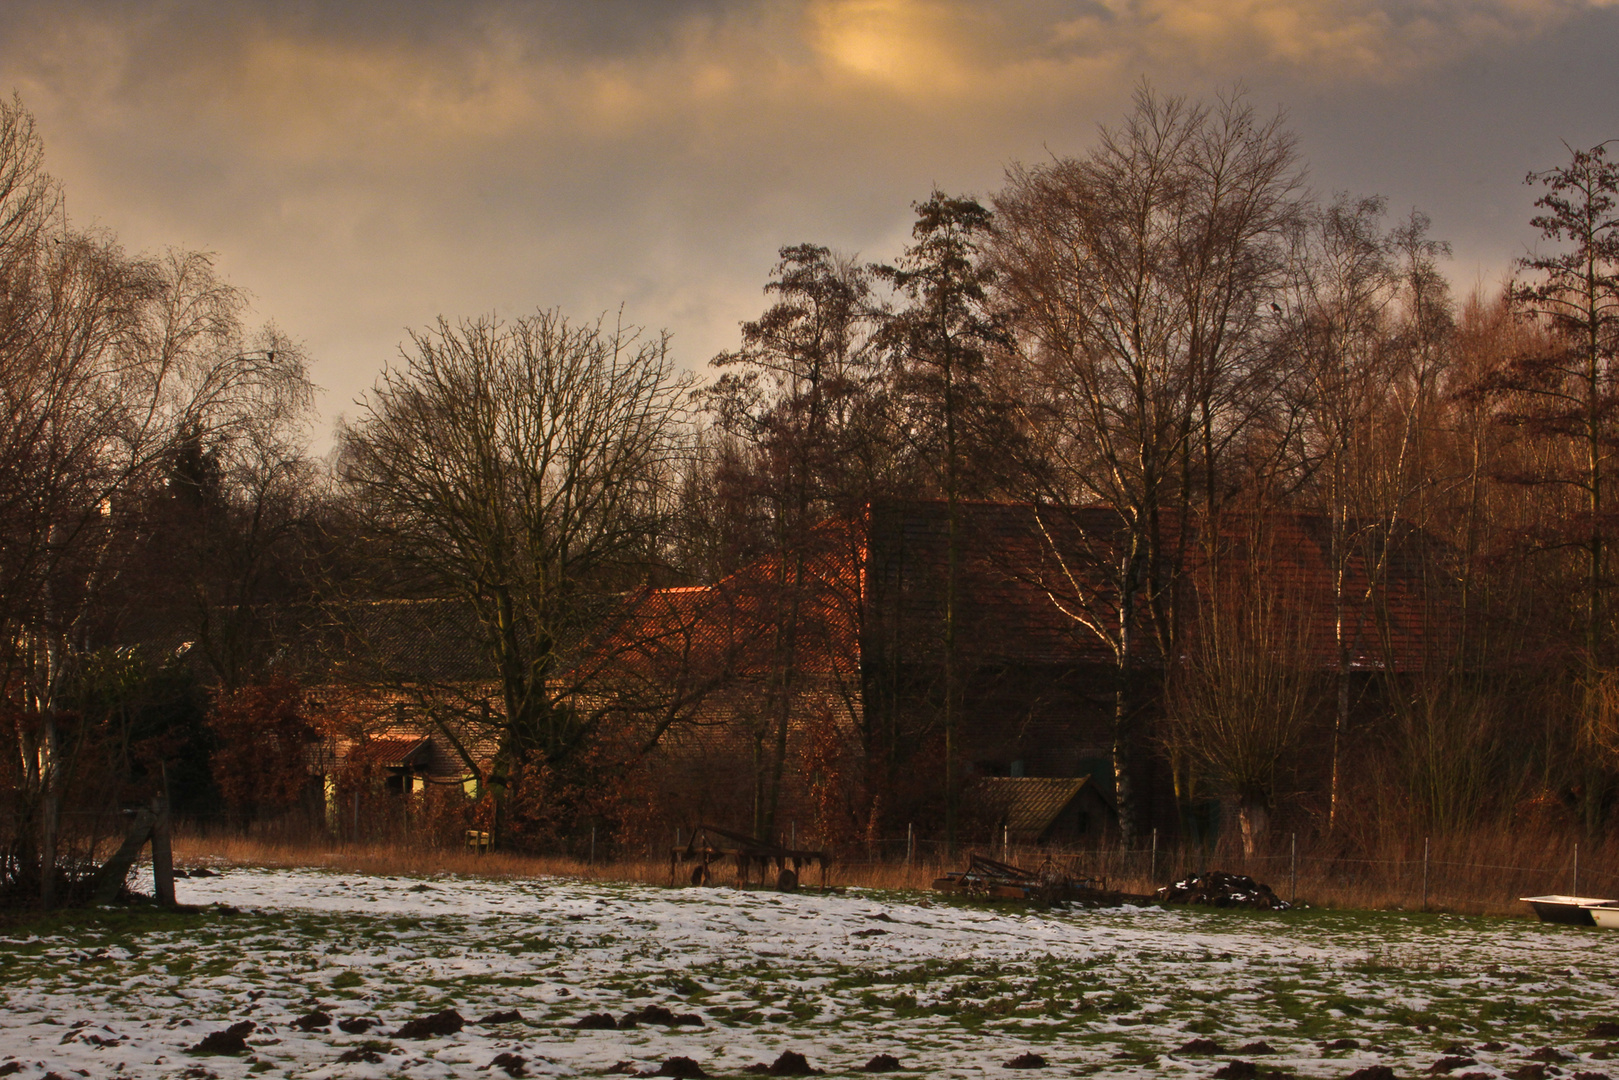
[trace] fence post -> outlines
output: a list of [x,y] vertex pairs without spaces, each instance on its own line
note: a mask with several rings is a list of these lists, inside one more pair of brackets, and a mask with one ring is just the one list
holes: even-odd
[[908,823],[907,832],[907,839],[906,860],[908,869],[913,862],[914,854],[914,823]]
[[1430,839],[1425,836],[1422,882],[1422,910],[1426,911],[1428,907],[1429,857]]
[[1158,835],[1158,830],[1155,826],[1152,831],[1149,870],[1149,887],[1156,879],[1156,855]]
[[1573,849],[1573,879],[1571,889],[1571,895],[1578,896],[1578,878],[1579,856],[1579,846],[1576,840]]
[[1003,824],[1003,842],[1001,851],[1002,857],[1002,862],[1009,862],[1009,825]]
[[596,827],[592,824],[590,837],[589,860],[589,865],[593,866],[595,853],[596,841]]
[[1296,832],[1292,832],[1290,836],[1290,905],[1297,907],[1297,855]]

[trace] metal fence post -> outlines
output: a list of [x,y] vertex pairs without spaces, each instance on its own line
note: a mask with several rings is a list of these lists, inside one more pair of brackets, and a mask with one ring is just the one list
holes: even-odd
[[912,864],[914,856],[914,823],[908,823],[907,832],[907,838],[906,861],[908,867]]
[[1290,905],[1297,906],[1297,855],[1296,832],[1292,832],[1290,836]]
[[1422,882],[1422,910],[1426,911],[1428,907],[1429,879],[1429,861],[1430,839],[1425,836]]
[[1155,826],[1152,831],[1150,859],[1149,866],[1149,884],[1156,879],[1156,855],[1158,836],[1158,830]]
[[1579,845],[1576,840],[1573,847],[1573,878],[1571,888],[1571,895],[1578,896]]

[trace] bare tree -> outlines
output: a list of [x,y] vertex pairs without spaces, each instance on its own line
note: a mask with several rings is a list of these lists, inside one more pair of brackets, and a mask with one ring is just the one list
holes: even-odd
[[[752,730],[755,758],[753,831],[763,839],[775,835],[801,653],[819,629],[803,618],[809,592],[823,588],[811,571],[829,537],[815,527],[833,512],[852,512],[870,494],[884,456],[873,452],[883,426],[881,371],[870,339],[873,313],[869,270],[823,247],[806,244],[784,247],[765,292],[777,299],[757,320],[742,324],[740,349],[717,356],[711,363],[724,373],[704,395],[730,445],[731,467],[722,486],[732,494],[744,489],[760,510],[766,541],[761,550],[774,568],[773,595],[765,603],[774,613],[772,659],[760,715]],[[851,615],[859,611],[858,597],[844,597]]]
[[1606,142],[1587,150],[1572,150],[1568,165],[1527,176],[1526,182],[1546,188],[1535,204],[1546,212],[1531,220],[1544,239],[1571,245],[1567,251],[1524,258],[1520,267],[1534,276],[1515,282],[1512,297],[1523,311],[1546,321],[1555,332],[1558,349],[1521,358],[1506,385],[1535,407],[1519,421],[1536,423],[1544,436],[1571,441],[1578,453],[1578,466],[1563,476],[1542,479],[1575,487],[1584,503],[1582,547],[1585,561],[1585,647],[1588,663],[1599,668],[1606,662],[1607,617],[1603,603],[1608,585],[1609,471],[1616,441],[1615,416],[1617,402],[1615,360],[1619,353],[1619,163],[1608,161]]
[[59,724],[62,694],[86,649],[90,615],[110,597],[140,524],[139,504],[183,430],[213,436],[233,429],[301,378],[301,363],[243,348],[229,288],[219,283],[206,256],[173,253],[159,258],[130,258],[110,236],[73,230],[62,211],[58,189],[42,171],[43,151],[27,111],[16,102],[0,106],[0,441],[0,674],[26,722],[17,727],[25,837],[37,837],[37,848],[20,861],[38,873],[41,900],[53,903],[61,780],[73,757]]
[[[1117,512],[1119,529],[1092,536],[1075,516],[1061,527],[1043,528],[1053,600],[1074,620],[1077,633],[1096,636],[1112,652],[1114,664],[1114,778],[1123,836],[1132,843],[1142,823],[1132,761],[1140,738],[1136,684],[1149,652],[1173,657],[1179,628],[1178,571],[1195,528],[1189,517],[1194,475],[1201,475],[1206,510],[1218,501],[1219,456],[1248,421],[1266,311],[1281,280],[1281,242],[1297,213],[1294,143],[1276,122],[1258,124],[1240,98],[1222,101],[1213,110],[1141,89],[1122,129],[1105,131],[1090,156],[1012,169],[1006,189],[996,198],[995,256],[1001,297],[1015,322],[1021,376],[1035,397],[1028,418],[1040,467],[1032,472],[1043,519],[1098,502]],[[1077,538],[1078,548],[1061,550],[1058,537]]]
[[1198,592],[1195,627],[1188,635],[1187,656],[1170,681],[1165,738],[1172,755],[1187,758],[1195,771],[1208,778],[1236,805],[1244,853],[1252,857],[1264,844],[1285,768],[1291,764],[1315,707],[1317,676],[1309,631],[1310,613],[1300,597],[1286,595],[1271,578],[1272,552],[1260,553],[1261,540],[1245,545],[1247,558],[1218,579],[1205,578]]
[[[504,323],[485,317],[413,333],[403,367],[388,371],[340,431],[341,479],[353,493],[378,551],[407,594],[458,599],[474,611],[480,647],[495,672],[500,708],[489,710],[476,699],[438,698],[436,715],[501,808],[526,767],[540,772],[566,770],[587,748],[609,710],[587,704],[610,657],[578,663],[611,606],[609,595],[642,579],[669,506],[667,494],[683,449],[686,379],[676,375],[664,337],[644,339],[637,330],[604,321],[575,325],[553,310]],[[469,729],[494,741],[496,752],[487,776],[457,732]]]
[[974,198],[948,195],[936,190],[926,202],[917,205],[912,244],[896,265],[877,268],[907,302],[887,319],[878,339],[892,357],[899,424],[913,452],[947,503],[947,537],[942,626],[941,702],[944,764],[945,850],[955,850],[958,803],[957,722],[962,691],[957,642],[961,548],[960,502],[966,497],[985,494],[997,469],[985,461],[993,455],[1002,459],[1016,458],[1011,431],[1003,430],[987,370],[989,354],[1005,337],[989,304],[989,287],[995,274],[982,253],[993,215]]

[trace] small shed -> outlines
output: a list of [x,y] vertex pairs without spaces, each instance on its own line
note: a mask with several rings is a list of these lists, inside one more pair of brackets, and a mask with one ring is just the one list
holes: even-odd
[[983,817],[993,822],[998,840],[1002,829],[1012,842],[1027,845],[1097,843],[1116,828],[1116,813],[1111,802],[1091,776],[1061,778],[985,777],[974,781],[970,796]]
[[413,738],[390,738],[373,740],[364,747],[373,764],[384,771],[386,789],[392,792],[407,793],[419,791],[424,786],[431,755],[431,745],[428,737]]

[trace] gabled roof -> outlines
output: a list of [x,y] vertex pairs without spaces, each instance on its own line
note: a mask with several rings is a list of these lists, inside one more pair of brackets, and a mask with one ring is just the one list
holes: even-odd
[[649,589],[630,603],[602,648],[627,663],[653,671],[681,672],[698,677],[764,677],[789,657],[795,672],[854,675],[859,672],[864,542],[862,530],[845,519],[832,519],[813,529],[801,555],[764,557],[710,586]]
[[351,753],[367,763],[385,768],[405,768],[426,765],[431,755],[430,740],[426,737],[413,738],[387,738],[370,740],[356,745]]
[[1072,778],[1020,778],[982,777],[973,782],[971,794],[981,807],[995,814],[1013,837],[1024,841],[1038,841],[1044,838],[1058,818],[1088,786],[1105,805],[1111,805],[1090,776]]

